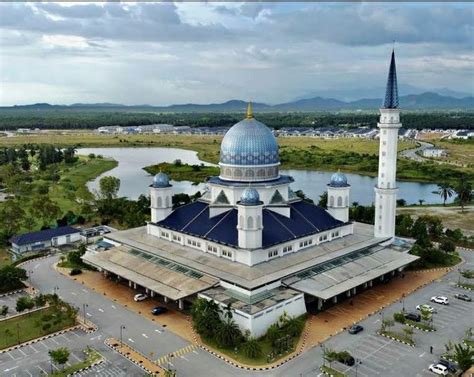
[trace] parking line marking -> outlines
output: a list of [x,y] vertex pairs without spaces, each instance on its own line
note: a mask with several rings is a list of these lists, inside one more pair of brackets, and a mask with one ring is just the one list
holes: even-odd
[[98,309],[98,310],[103,313],[105,311],[101,308]]
[[87,293],[89,292],[85,289],[82,289],[83,292]]
[[50,337],[52,338],[48,338],[55,343],[55,344],[60,345],[60,343],[56,341],[57,340],[53,338],[55,337]]
[[38,353],[39,351],[34,348],[32,344],[30,344],[29,347],[33,349],[34,353]]
[[93,316],[89,313],[87,312],[86,312],[86,316],[91,317]]
[[27,356],[27,354],[20,348],[16,349],[25,356]]
[[77,296],[77,293],[75,292],[71,292],[71,295]]
[[424,356],[426,353],[427,352],[423,352],[423,353],[419,355],[420,358]]
[[45,375],[49,375],[48,374],[41,366],[37,365],[35,366],[40,369]]
[[149,337],[145,334],[143,332],[142,336],[148,339]]
[[129,338],[128,339],[129,341],[133,343],[135,343],[133,339]]
[[112,308],[115,309],[116,309],[115,305],[111,305]]
[[71,351],[71,356],[77,360],[79,362],[83,361],[82,360],[72,352]]
[[25,369],[25,372],[30,376],[28,377],[33,377],[33,375],[28,371],[30,370]]

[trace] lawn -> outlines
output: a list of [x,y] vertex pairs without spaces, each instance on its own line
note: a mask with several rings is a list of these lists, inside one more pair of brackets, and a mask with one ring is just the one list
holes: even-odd
[[[5,348],[61,330],[75,325],[75,320],[70,318],[66,318],[60,310],[53,307],[49,307],[38,311],[2,321],[0,321],[0,347]],[[48,329],[43,329],[45,323],[49,323],[51,325]],[[44,320],[49,317],[51,317],[51,319],[47,321]]]
[[11,258],[6,248],[4,247],[0,247],[0,268],[10,264],[11,262]]
[[148,166],[143,168],[147,173],[154,175],[161,171],[168,174],[172,180],[179,181],[185,180],[197,183],[202,182],[209,176],[214,176],[219,175],[219,168],[211,166],[200,166],[196,165],[192,166],[187,164],[183,164],[179,165],[168,163],[160,163],[160,164]]
[[346,374],[340,372],[329,366],[325,365],[324,365],[320,367],[320,371],[328,375],[336,377],[346,377]]
[[70,366],[55,372],[49,374],[49,376],[61,377],[65,377],[71,375],[80,370],[89,366],[103,358],[103,357],[100,353],[93,349],[88,347],[83,351],[86,356],[86,358],[84,361],[73,364]]
[[262,352],[260,356],[256,358],[250,358],[244,355],[242,351],[238,347],[236,353],[234,349],[227,349],[220,347],[217,343],[212,341],[208,339],[202,338],[203,342],[213,349],[214,349],[241,363],[249,365],[256,365],[254,366],[269,364],[267,363],[273,362],[282,358],[294,351],[299,341],[299,336],[292,339],[291,351],[290,351],[280,355],[277,355],[273,358],[267,357],[272,354],[272,345],[270,341],[264,338],[258,339]]
[[401,334],[397,332],[388,330],[384,330],[379,333],[396,339],[402,342],[404,342],[414,346],[416,344],[415,343],[412,339],[408,338],[405,334]]
[[448,154],[445,158],[439,158],[446,161],[465,165],[466,164],[473,169],[474,165],[474,141],[458,141],[452,140],[441,139],[437,140],[429,140],[437,147],[447,150]]

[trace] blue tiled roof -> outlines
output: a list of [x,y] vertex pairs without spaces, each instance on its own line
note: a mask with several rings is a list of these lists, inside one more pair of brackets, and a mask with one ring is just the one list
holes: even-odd
[[[274,180],[257,182],[252,182],[252,186],[258,187],[258,185],[268,186],[271,185],[279,185],[287,183],[291,183],[295,180],[290,176],[285,175],[281,175]],[[208,183],[216,184],[224,186],[241,186],[245,187],[249,184],[248,182],[234,181],[223,180],[217,176],[213,176],[208,179]]]
[[233,165],[258,165],[275,164],[279,162],[279,153],[278,144],[275,137],[272,132],[267,126],[253,118],[243,120],[231,127],[224,137],[221,144],[220,161],[221,163]]
[[[290,218],[264,208],[262,213],[263,223],[262,246],[267,247],[326,230],[342,225],[341,221],[335,219],[320,207],[303,201],[299,201],[288,205],[292,208]],[[160,226],[223,244],[238,247],[237,212],[235,208],[209,219],[209,204],[197,201],[174,210],[167,218],[158,223]]]
[[396,70],[394,50],[392,52],[390,67],[389,72],[387,80],[386,92],[383,107],[386,109],[394,109],[398,108],[399,103],[398,94],[397,79]]
[[11,238],[10,241],[12,243],[20,246],[38,242],[49,241],[55,237],[67,235],[76,233],[80,233],[80,230],[70,226],[65,226],[57,228],[53,229],[50,229],[18,235]]

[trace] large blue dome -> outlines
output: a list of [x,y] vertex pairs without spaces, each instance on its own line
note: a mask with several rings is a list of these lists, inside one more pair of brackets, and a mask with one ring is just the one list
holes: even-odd
[[331,177],[329,186],[334,187],[346,187],[350,185],[347,182],[347,177],[342,173],[340,172],[336,172],[338,173],[334,173]]
[[248,205],[258,205],[260,202],[260,200],[258,192],[255,188],[251,187],[247,187],[243,192],[240,200],[241,204]]
[[220,160],[221,164],[250,166],[274,164],[279,163],[279,159],[278,144],[275,137],[270,129],[264,124],[256,120],[252,117],[248,117],[231,127],[224,137],[221,145]]

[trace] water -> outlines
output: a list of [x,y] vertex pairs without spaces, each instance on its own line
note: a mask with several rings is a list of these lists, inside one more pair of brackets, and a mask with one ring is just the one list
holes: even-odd
[[[90,153],[98,154],[115,159],[119,163],[117,167],[105,173],[87,184],[91,191],[98,189],[100,177],[108,175],[115,176],[121,180],[119,195],[135,199],[141,194],[147,194],[153,177],[143,170],[143,167],[164,162],[172,162],[179,158],[183,163],[213,165],[199,160],[196,152],[173,148],[127,148],[80,148],[77,153],[86,155]],[[296,180],[291,186],[294,191],[302,189],[308,197],[318,201],[320,196],[326,189],[326,184],[330,181],[331,172],[327,172],[304,170],[281,170],[282,174],[290,175]],[[398,197],[406,200],[408,204],[417,203],[419,199],[424,200],[424,205],[429,203],[436,204],[443,202],[438,194],[433,194],[438,185],[414,182],[397,182],[400,189]],[[346,175],[351,186],[351,202],[357,202],[362,205],[368,205],[372,203],[374,198],[374,187],[376,183],[376,178],[348,173]],[[178,182],[172,181],[176,193],[185,193],[190,195],[204,188],[204,184],[193,185],[191,181],[185,181]],[[453,198],[447,201],[452,202]]]

